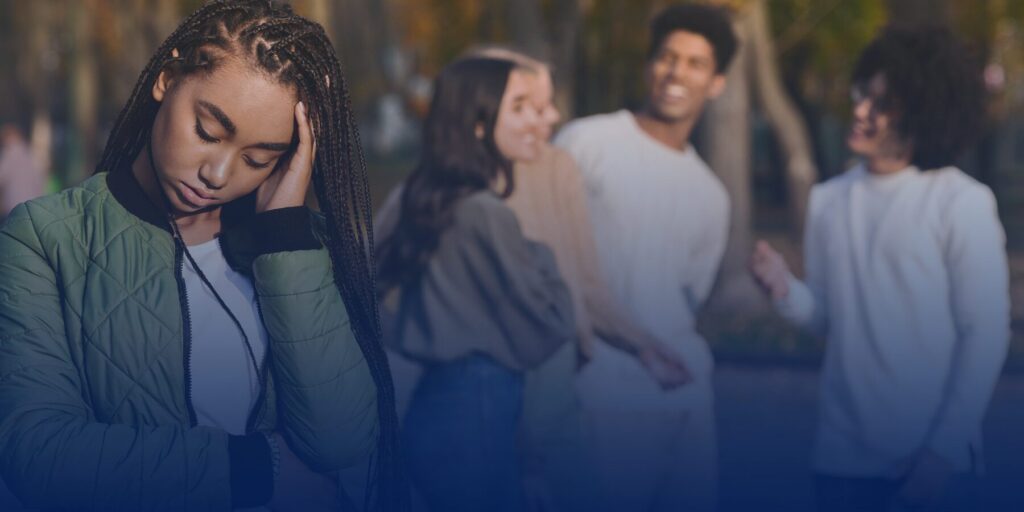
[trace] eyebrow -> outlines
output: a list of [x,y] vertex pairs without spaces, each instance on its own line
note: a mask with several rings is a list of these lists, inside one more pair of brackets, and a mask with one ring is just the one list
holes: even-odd
[[290,143],[268,143],[264,142],[253,145],[254,148],[267,150],[272,151],[277,151],[282,152],[290,149],[291,145]]
[[207,109],[230,134],[234,136],[237,132],[237,128],[227,115],[217,106],[203,100],[199,100],[197,103]]
[[[237,129],[235,125],[231,120],[220,108],[213,104],[199,99],[198,104],[206,109],[210,114],[214,116],[221,125],[232,135],[237,134]],[[264,142],[253,145],[254,148],[272,151],[282,152],[290,149],[291,143],[272,143]]]

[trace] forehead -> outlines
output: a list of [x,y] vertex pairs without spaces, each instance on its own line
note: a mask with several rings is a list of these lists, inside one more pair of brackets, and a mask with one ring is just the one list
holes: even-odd
[[297,96],[294,87],[285,85],[237,60],[232,59],[225,62],[209,74],[200,74],[189,78],[185,84],[194,102],[204,101],[220,108],[233,122],[238,129],[237,138],[252,139],[262,142],[281,142],[290,140]]
[[663,41],[656,54],[673,53],[680,56],[702,58],[714,60],[714,49],[708,40],[703,36],[692,32],[681,30],[672,31]]
[[545,69],[534,74],[533,83],[533,89],[534,95],[543,99],[549,96],[553,93],[553,82],[551,72]]
[[528,95],[535,86],[536,78],[537,74],[519,70],[515,70],[510,73],[506,87],[505,93],[502,102],[513,101],[523,96]]

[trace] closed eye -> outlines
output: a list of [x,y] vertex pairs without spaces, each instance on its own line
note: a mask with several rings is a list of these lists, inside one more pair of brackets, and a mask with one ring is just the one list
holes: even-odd
[[255,161],[248,157],[244,157],[246,164],[255,169],[261,169],[265,168],[269,166],[273,163],[273,160],[265,162],[259,162]]
[[195,124],[195,129],[196,133],[204,143],[216,143],[221,141],[207,133],[203,128],[197,116]]

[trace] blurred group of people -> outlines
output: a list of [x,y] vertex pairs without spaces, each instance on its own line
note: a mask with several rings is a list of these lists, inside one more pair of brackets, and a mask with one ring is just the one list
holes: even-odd
[[[690,142],[706,104],[721,95],[738,43],[728,11],[694,2],[666,7],[653,19],[643,77],[646,94],[642,107],[571,120],[555,132],[562,117],[553,102],[555,69],[535,56],[497,46],[473,48],[443,69],[436,80],[417,165],[372,219],[377,245],[371,244],[367,181],[344,75],[324,30],[277,1],[220,0],[200,6],[154,53],[112,133],[96,175],[79,186],[17,206],[0,231],[0,473],[25,506],[46,510],[330,510],[357,508],[358,494],[339,486],[338,471],[368,460],[364,507],[375,510],[407,510],[406,478],[414,492],[413,508],[434,511],[712,511],[719,505],[713,355],[695,322],[714,285],[730,231],[730,195]],[[780,315],[827,340],[812,466],[816,503],[820,511],[984,511],[982,422],[1011,338],[1006,242],[993,193],[954,165],[980,129],[984,114],[982,76],[963,45],[946,29],[888,27],[864,50],[853,72],[849,147],[861,163],[811,190],[801,271],[793,272],[777,250],[759,241],[749,267]],[[0,214],[43,191],[23,137],[7,127],[0,131]]]
[[[687,4],[668,7],[653,19],[644,77],[646,96],[643,107],[572,120],[554,134],[560,115],[553,103],[552,68],[534,57],[503,47],[474,48],[440,72],[424,130],[419,164],[384,202],[375,219],[378,273],[384,332],[399,397],[404,459],[421,507],[434,511],[521,510],[707,511],[717,508],[717,454],[711,352],[694,321],[711,290],[728,240],[730,201],[726,190],[689,141],[706,103],[721,94],[737,43],[728,14],[719,8]],[[948,30],[889,27],[862,53],[852,78],[852,120],[847,143],[861,164],[813,188],[806,226],[803,281],[795,277],[778,251],[760,241],[751,259],[751,271],[783,317],[827,339],[813,466],[819,510],[979,510],[977,477],[982,473],[981,423],[1009,342],[1009,290],[1004,236],[992,192],[954,166],[957,157],[970,145],[984,115],[980,75],[965,49]]]

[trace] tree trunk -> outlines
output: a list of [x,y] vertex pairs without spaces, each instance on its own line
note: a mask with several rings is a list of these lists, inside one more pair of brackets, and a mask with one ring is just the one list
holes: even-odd
[[529,54],[547,60],[550,56],[550,46],[546,34],[544,21],[539,0],[517,0],[504,2],[504,13],[511,40],[517,46]]
[[70,66],[72,121],[76,137],[66,177],[66,184],[76,184],[92,173],[93,167],[97,164],[98,145],[97,134],[99,89],[98,84],[96,45],[92,15],[95,10],[94,0],[84,0],[73,4],[71,19],[74,44],[72,52]]
[[735,58],[727,75],[727,85],[723,94],[709,105],[703,125],[706,142],[705,150],[708,163],[724,184],[731,201],[729,238],[716,285],[708,304],[707,312],[714,316],[739,314],[747,316],[766,310],[766,300],[747,269],[752,246],[751,208],[752,204],[751,181],[752,156],[750,115],[751,111],[750,77],[751,51],[751,22],[749,10],[744,10],[735,24],[735,30],[740,41]]
[[810,139],[804,122],[795,106],[786,93],[781,82],[776,53],[770,33],[766,0],[753,0],[748,7],[750,44],[754,85],[763,110],[780,144],[785,160],[785,169],[792,226],[796,227],[796,233],[801,233],[806,213],[808,196],[811,187],[817,180],[818,172],[813,159]]
[[51,36],[55,31],[57,7],[49,0],[43,0],[30,3],[18,3],[18,7],[27,8],[18,15],[29,15],[23,19],[28,26],[19,27],[28,34],[28,51],[21,55],[16,54],[18,73],[24,82],[20,83],[31,99],[32,118],[30,131],[32,154],[39,168],[48,173],[52,170],[53,130],[51,111],[50,86],[59,63],[58,53],[53,46]]
[[553,24],[552,50],[550,58],[554,68],[555,82],[555,104],[565,119],[571,119],[574,115],[575,107],[573,100],[575,87],[576,67],[578,52],[578,42],[583,15],[580,4],[580,0],[556,0],[555,7],[555,20]]

